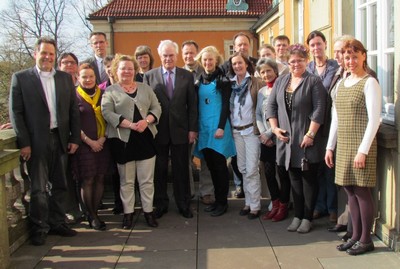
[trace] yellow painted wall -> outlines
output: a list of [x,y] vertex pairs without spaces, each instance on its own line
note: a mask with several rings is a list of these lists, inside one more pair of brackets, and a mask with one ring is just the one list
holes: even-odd
[[261,36],[262,35],[264,35],[264,44],[269,44],[272,42],[269,42],[270,33],[272,32],[273,34],[273,36],[275,36],[279,35],[279,17],[271,22],[258,33],[260,37],[259,43],[260,47],[262,45]]

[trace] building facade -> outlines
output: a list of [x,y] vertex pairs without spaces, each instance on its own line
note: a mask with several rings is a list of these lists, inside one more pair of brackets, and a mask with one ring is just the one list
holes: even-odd
[[197,1],[163,0],[156,1],[142,0],[131,1],[125,0],[114,0],[104,8],[90,15],[89,19],[94,26],[94,30],[106,32],[111,42],[110,53],[117,52],[132,54],[136,46],[144,44],[149,45],[155,53],[160,40],[170,39],[180,43],[188,39],[196,40],[201,47],[212,44],[216,46],[227,60],[233,51],[232,36],[239,32],[246,32],[252,38],[252,55],[256,56],[257,49],[260,45],[270,43],[275,36],[283,34],[287,35],[293,43],[304,43],[309,31],[320,30],[326,36],[328,44],[327,56],[332,57],[332,46],[335,38],[345,34],[355,36],[368,48],[368,64],[377,74],[383,93],[382,123],[377,136],[379,145],[377,165],[378,175],[378,186],[373,190],[376,203],[376,219],[374,231],[388,246],[398,251],[400,250],[400,181],[398,145],[400,141],[398,130],[400,125],[400,106],[398,98],[400,87],[400,36],[394,33],[400,33],[400,2],[392,0],[245,0],[211,0]]

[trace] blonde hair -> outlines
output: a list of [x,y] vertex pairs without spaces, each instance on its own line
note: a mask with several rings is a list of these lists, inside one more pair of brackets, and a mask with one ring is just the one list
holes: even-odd
[[119,54],[117,53],[114,58],[111,64],[111,72],[115,82],[118,82],[117,70],[120,62],[124,61],[128,61],[132,62],[134,66],[135,74],[137,74],[139,70],[139,65],[135,58],[134,57],[129,55]]
[[202,65],[201,60],[203,54],[206,53],[210,53],[214,55],[216,59],[216,67],[220,66],[223,62],[223,59],[217,48],[213,46],[208,46],[204,48],[196,55],[195,60],[201,64],[199,65]]

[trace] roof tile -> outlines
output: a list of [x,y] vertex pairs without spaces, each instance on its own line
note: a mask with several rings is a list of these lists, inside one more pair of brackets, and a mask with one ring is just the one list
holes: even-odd
[[247,12],[234,11],[228,12],[226,9],[227,0],[114,0],[99,10],[89,15],[89,19],[103,19],[109,16],[113,16],[121,19],[126,18],[169,18],[173,17],[178,18],[205,17],[259,17],[267,12],[271,7],[272,0],[247,0],[249,7]]

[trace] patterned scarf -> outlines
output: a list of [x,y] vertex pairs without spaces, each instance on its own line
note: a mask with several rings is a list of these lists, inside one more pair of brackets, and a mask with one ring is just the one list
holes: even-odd
[[242,108],[245,104],[246,99],[246,95],[248,91],[248,84],[250,80],[250,77],[247,77],[241,81],[240,85],[236,83],[232,86],[232,93],[230,99],[230,105],[231,111],[233,111],[234,105],[234,101],[236,96],[239,96],[238,101],[239,105],[240,104],[239,108],[239,112],[238,114],[240,118],[241,119],[242,119],[241,110],[241,106]]
[[95,114],[97,129],[97,134],[98,138],[103,137],[104,137],[106,124],[104,119],[101,113],[101,109],[100,105],[97,105],[98,102],[101,95],[101,91],[99,87],[97,85],[95,89],[95,96],[91,97],[80,87],[82,86],[78,86],[77,89],[78,94],[89,104],[91,105]]

